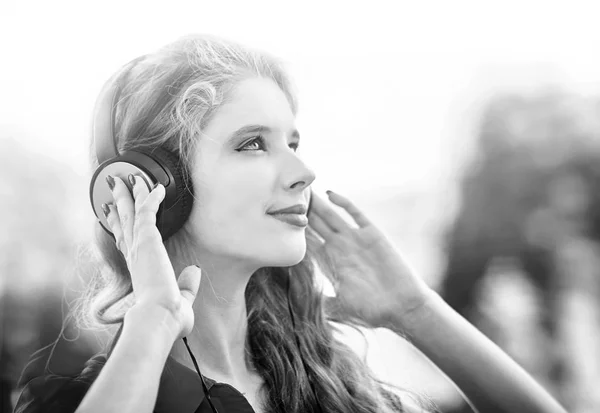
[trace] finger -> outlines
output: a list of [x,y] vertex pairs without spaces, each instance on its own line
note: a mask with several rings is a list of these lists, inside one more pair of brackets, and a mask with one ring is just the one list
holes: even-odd
[[138,209],[144,202],[150,193],[150,189],[147,184],[145,180],[141,177],[131,174],[127,177],[131,185],[132,185],[134,202],[135,206],[135,212],[137,213]]
[[181,272],[177,282],[182,295],[185,298],[192,304],[193,304],[197,295],[200,284],[202,273],[200,267],[193,265],[187,267]]
[[143,228],[156,228],[156,216],[161,203],[164,199],[166,192],[164,187],[162,184],[158,184],[147,196],[142,204],[137,208],[136,213],[135,225],[134,230],[138,237]]
[[107,180],[113,179],[114,185],[112,189],[113,196],[120,220],[124,241],[128,249],[131,247],[133,235],[133,225],[135,216],[134,211],[134,203],[130,192],[126,184],[118,177],[112,177],[108,176]]
[[343,232],[351,229],[350,225],[335,211],[329,203],[317,195],[313,195],[312,209],[311,214],[315,214],[322,218],[322,219],[331,230],[335,232]]
[[158,211],[161,202],[163,201],[166,194],[166,189],[161,183],[157,183],[155,187],[151,189],[149,194],[146,198],[142,206],[143,206],[156,214]]
[[337,193],[330,191],[326,191],[329,196],[329,200],[335,204],[343,208],[354,220],[357,224],[361,228],[372,225],[369,219],[360,211],[356,205],[347,198]]
[[306,234],[307,248],[311,251],[318,253],[321,249],[327,242],[316,232],[316,230],[309,225],[307,229]]
[[109,212],[106,216],[109,227],[113,234],[117,248],[126,258],[128,250],[124,240],[119,214],[116,208],[113,204],[109,204],[105,207],[108,208]]
[[330,241],[336,236],[336,232],[331,229],[323,219],[319,216],[315,214],[311,214],[309,218],[309,225],[316,231],[318,235],[326,241]]

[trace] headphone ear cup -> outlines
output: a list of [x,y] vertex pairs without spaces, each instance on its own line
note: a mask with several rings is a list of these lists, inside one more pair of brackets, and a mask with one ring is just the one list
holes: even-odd
[[161,205],[157,214],[157,226],[161,234],[164,241],[178,231],[185,223],[188,219],[191,212],[194,198],[192,182],[189,176],[185,172],[184,167],[179,157],[170,151],[158,148],[147,154],[147,155],[159,163],[166,172],[170,179],[168,185],[166,185],[166,195]]
[[158,181],[165,186],[166,193],[157,213],[156,224],[164,241],[177,232],[185,223],[189,217],[193,203],[193,191],[191,179],[185,174],[179,157],[171,152],[161,149],[157,149],[148,153],[137,151],[128,151],[117,157],[106,161],[97,168],[91,180],[90,187],[90,198],[93,209],[103,228],[110,234],[109,226],[100,206],[104,203],[113,203],[112,194],[106,183],[106,176],[111,175],[121,178],[126,185],[130,186],[127,178],[129,174],[141,176],[146,183],[151,186]]

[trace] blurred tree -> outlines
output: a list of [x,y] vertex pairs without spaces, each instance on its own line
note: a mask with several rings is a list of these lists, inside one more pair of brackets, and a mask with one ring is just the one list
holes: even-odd
[[[539,321],[546,336],[556,343],[556,328],[559,308],[557,298],[562,284],[559,278],[564,275],[555,270],[555,254],[565,229],[567,209],[580,217],[585,224],[580,226],[590,237],[600,240],[598,218],[600,211],[599,185],[600,169],[600,104],[594,100],[553,90],[528,96],[510,95],[498,96],[491,100],[482,116],[477,139],[477,149],[460,185],[461,204],[454,222],[447,233],[447,264],[440,291],[447,302],[463,315],[476,323],[485,319],[481,303],[485,287],[495,285],[483,281],[491,265],[499,259],[513,259],[513,270],[525,277],[540,297]],[[580,177],[589,185],[584,192],[586,207],[576,208],[560,208],[552,194],[556,183],[573,175]],[[544,350],[544,343],[537,343],[541,352],[545,352],[545,370],[549,376],[538,379],[562,386],[564,379],[562,359],[551,349]],[[562,191],[559,197],[562,203],[583,204],[575,198],[583,191]],[[502,332],[480,326],[491,338],[500,341]],[[507,302],[512,297],[506,293],[501,299]],[[572,179],[566,188],[572,188],[575,183]],[[495,412],[491,405],[485,412]],[[526,365],[528,360],[517,360]],[[498,295],[500,288],[493,288]]]

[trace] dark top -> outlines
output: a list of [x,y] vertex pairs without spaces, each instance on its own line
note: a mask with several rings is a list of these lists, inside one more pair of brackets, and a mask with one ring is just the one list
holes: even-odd
[[[26,370],[45,371],[43,375],[31,379],[24,385],[15,407],[14,413],[74,413],[105,364],[117,343],[123,328],[122,324],[109,345],[107,354],[99,354],[88,360],[79,374],[71,375],[59,375],[48,373],[42,368],[53,352],[47,348],[34,353],[28,366],[23,372],[27,378]],[[169,355],[161,375],[157,399],[153,413],[213,413],[208,400],[205,396],[200,378],[196,372],[176,361],[173,357]],[[213,404],[219,412],[238,413],[255,413],[245,397],[231,385],[217,382],[203,375]]]
[[[80,374],[72,377],[59,376],[51,374],[34,378],[25,385],[16,404],[15,413],[69,413],[75,411],[107,360],[106,355],[100,354],[90,359]],[[169,356],[166,362],[160,381],[156,405],[153,411],[157,413],[213,413],[204,394],[200,378],[196,372],[181,364]],[[252,407],[241,393],[229,384],[219,383],[205,377],[205,381],[213,403],[219,412],[246,413],[254,413]]]
[[[87,361],[82,371],[78,374],[70,376],[66,375],[46,374],[33,378],[25,384],[16,404],[14,413],[74,413],[85,395],[105,364],[113,349],[122,329],[122,325],[109,348],[108,354],[98,354]],[[157,400],[153,410],[154,413],[213,413],[208,401],[205,396],[200,378],[196,372],[176,361],[173,357],[168,356],[160,380]],[[229,384],[217,382],[203,375],[213,404],[220,413],[255,413],[253,409],[243,394]],[[403,404],[398,397],[386,392],[384,394],[392,403],[396,411],[403,412]],[[31,363],[37,372],[46,361],[44,356],[33,356]]]

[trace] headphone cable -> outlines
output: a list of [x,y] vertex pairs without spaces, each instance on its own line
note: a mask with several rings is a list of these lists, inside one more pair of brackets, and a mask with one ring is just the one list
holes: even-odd
[[209,391],[205,382],[204,378],[201,373],[196,360],[188,344],[187,339],[186,337],[183,337],[182,341],[183,340],[188,351],[192,359],[195,368],[201,380],[202,386],[206,397],[211,408],[214,413],[218,413],[218,411],[214,405],[211,399]]

